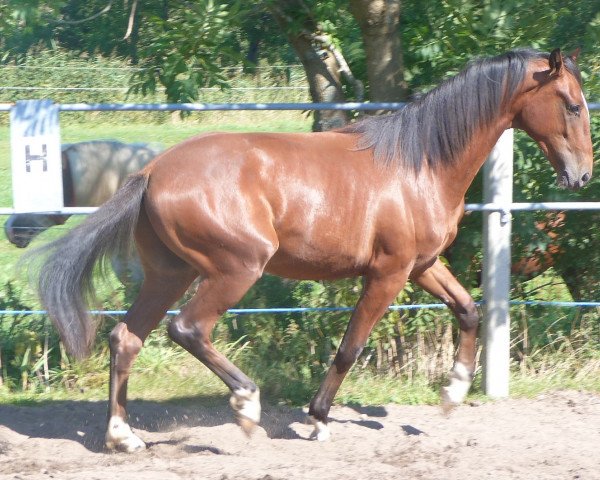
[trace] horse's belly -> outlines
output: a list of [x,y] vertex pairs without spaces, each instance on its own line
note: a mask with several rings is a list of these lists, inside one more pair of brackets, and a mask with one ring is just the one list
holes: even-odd
[[265,271],[272,274],[288,278],[297,279],[330,280],[358,276],[364,273],[368,264],[368,258],[360,252],[328,251],[321,248],[314,249],[306,245],[300,248],[287,248],[282,244],[265,267]]

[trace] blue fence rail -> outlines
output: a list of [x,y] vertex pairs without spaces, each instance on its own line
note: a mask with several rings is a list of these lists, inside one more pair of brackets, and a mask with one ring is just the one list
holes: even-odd
[[[350,312],[354,310],[354,307],[330,306],[332,307],[286,307],[264,308],[234,308],[226,310],[228,314],[237,315],[272,314],[307,313],[332,312]],[[571,308],[575,307],[586,308],[600,308],[600,301],[582,301],[578,302],[556,301],[535,301],[511,300],[509,303],[514,306],[540,306],[562,308]],[[444,304],[439,303],[435,304],[418,304],[392,305],[387,308],[392,311],[424,309],[442,309],[448,307]],[[44,315],[48,312],[44,310],[0,310],[0,315],[8,314],[11,315]],[[89,313],[95,315],[102,315],[123,316],[128,312],[125,310],[90,310]],[[180,310],[167,310],[166,315],[171,316],[179,314]],[[477,306],[481,306],[483,302],[476,302]]]

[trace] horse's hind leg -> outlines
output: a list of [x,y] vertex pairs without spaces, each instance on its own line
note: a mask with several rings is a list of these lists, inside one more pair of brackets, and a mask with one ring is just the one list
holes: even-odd
[[194,297],[182,308],[181,313],[170,322],[168,330],[172,339],[183,347],[202,362],[222,380],[232,392],[231,405],[236,413],[238,424],[249,434],[260,418],[259,388],[222,354],[215,349],[211,341],[210,336],[216,322],[223,313],[238,302],[246,292],[262,274],[262,268],[247,269],[248,262],[240,263],[236,268],[227,268],[226,271],[236,273],[210,275],[203,278]]
[[138,297],[122,322],[118,323],[110,334],[110,368],[109,419],[105,441],[107,448],[129,452],[144,448],[145,444],[131,430],[126,421],[127,384],[131,367],[149,333],[153,330],[164,316],[165,312],[177,299],[181,297],[193,279],[184,275],[183,278],[166,276],[146,278]]
[[467,394],[472,382],[475,369],[477,343],[477,334],[480,316],[472,297],[438,258],[432,266],[412,279],[423,288],[444,302],[452,311],[458,320],[460,331],[460,342],[454,365],[450,375],[450,384],[442,388],[442,405],[446,411],[453,406],[462,403]]
[[177,257],[164,246],[149,227],[144,215],[142,215],[138,227],[138,242],[138,250],[144,264],[145,276],[139,295],[122,322],[118,323],[110,334],[110,367],[109,418],[105,440],[106,446],[110,449],[132,452],[145,447],[144,442],[132,432],[126,420],[127,384],[131,367],[149,333],[156,327],[169,307],[182,296],[198,273]]

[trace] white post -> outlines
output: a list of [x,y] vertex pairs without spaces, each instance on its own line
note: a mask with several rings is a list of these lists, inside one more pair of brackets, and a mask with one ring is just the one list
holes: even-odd
[[482,279],[484,306],[484,344],[483,359],[484,367],[483,378],[485,394],[493,398],[507,397],[509,393],[510,339],[509,299],[510,293],[511,239],[511,216],[509,208],[512,201],[513,169],[513,130],[509,129],[501,136],[484,166],[484,203],[494,203],[507,206],[503,212],[484,212],[483,239],[483,274]]
[[11,135],[13,206],[16,212],[27,212],[59,211],[64,207],[63,196],[61,149],[59,121],[59,106],[48,100],[27,100],[18,102],[11,109],[10,117]]

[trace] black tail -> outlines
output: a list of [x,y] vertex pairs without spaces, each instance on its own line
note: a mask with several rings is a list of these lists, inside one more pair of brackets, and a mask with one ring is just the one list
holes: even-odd
[[94,296],[93,275],[95,263],[105,260],[107,255],[131,248],[133,234],[141,207],[142,199],[148,183],[148,174],[140,173],[131,176],[110,200],[83,222],[64,236],[34,251],[31,255],[44,257],[39,273],[38,287],[40,299],[57,329],[68,352],[78,358],[83,358],[89,355],[96,331],[96,324],[88,311],[88,302]]

